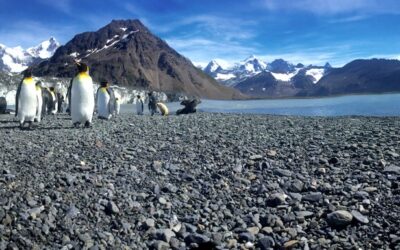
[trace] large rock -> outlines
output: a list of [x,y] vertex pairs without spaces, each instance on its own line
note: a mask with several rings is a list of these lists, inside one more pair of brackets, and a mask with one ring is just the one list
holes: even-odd
[[385,168],[384,168],[383,172],[389,174],[393,174],[400,175],[400,168],[399,166],[391,165],[389,166]]
[[353,218],[352,214],[347,211],[343,210],[337,210],[339,211],[335,211],[327,215],[327,220],[330,225],[334,227],[342,227],[347,225],[351,223],[353,219]]

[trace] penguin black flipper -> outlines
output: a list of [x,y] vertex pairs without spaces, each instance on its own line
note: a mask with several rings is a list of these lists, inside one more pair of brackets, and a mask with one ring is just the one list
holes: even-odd
[[73,83],[73,78],[72,78],[69,85],[67,92],[68,104],[67,112],[70,116],[71,112],[71,91]]
[[97,101],[98,103],[98,95],[101,88],[101,86],[97,89],[95,97],[95,108],[94,109],[95,113],[98,112],[98,106]]
[[23,79],[19,84],[17,90],[16,96],[15,107],[15,116],[19,115],[18,114],[18,106],[20,93],[23,81]]
[[110,97],[109,106],[108,104],[109,109],[109,113],[112,114],[114,113],[115,107],[115,95],[113,90],[109,88],[107,88],[107,91]]

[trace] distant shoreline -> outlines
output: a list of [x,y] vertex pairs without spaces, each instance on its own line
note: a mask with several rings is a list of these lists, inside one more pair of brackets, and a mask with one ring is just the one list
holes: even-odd
[[[228,101],[243,101],[262,100],[278,100],[297,99],[318,99],[333,98],[349,96],[356,96],[375,95],[398,94],[400,94],[400,91],[392,91],[394,92],[389,92],[369,93],[359,93],[341,94],[325,96],[297,96],[277,97],[255,98],[237,99],[232,99]],[[225,100],[215,99],[201,99],[204,100],[222,101],[226,101]]]

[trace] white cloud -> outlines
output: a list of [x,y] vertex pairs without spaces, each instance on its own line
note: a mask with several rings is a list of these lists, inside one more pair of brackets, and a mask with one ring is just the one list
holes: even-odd
[[61,12],[67,13],[67,14],[71,13],[72,7],[71,9],[72,0],[37,0],[41,3],[48,6]]
[[256,52],[254,48],[248,46],[244,46],[238,43],[234,42],[222,42],[201,38],[172,38],[166,40],[169,45],[180,53],[187,57],[193,61],[198,62],[207,62],[211,60],[211,59],[220,58],[228,62],[231,61],[236,61]]
[[[255,53],[258,46],[252,39],[257,35],[257,22],[243,19],[209,15],[196,15],[182,19],[170,22],[165,25],[160,25],[152,28],[159,32],[168,34],[165,38],[168,43],[181,54],[202,65],[209,62],[211,59],[222,58],[227,62],[243,58]],[[224,60],[220,62],[224,65]]]
[[333,19],[328,22],[332,24],[341,23],[346,23],[360,21],[368,18],[370,16],[366,15],[354,15],[356,16],[352,16],[341,18]]
[[389,13],[396,14],[400,13],[400,1],[396,0],[295,0],[297,1],[289,0],[263,0],[262,2],[264,6],[268,9],[272,11],[277,11],[275,10],[284,11],[298,10],[302,11],[309,12],[320,15],[331,14],[329,15],[352,13],[357,12],[357,13],[380,14]]
[[74,32],[73,28],[69,26],[63,26],[63,29],[61,29],[57,26],[47,25],[49,24],[43,24],[39,22],[30,20],[21,20],[18,22],[14,23],[10,26],[2,28],[0,28],[0,32],[1,42],[10,47],[19,46],[26,48],[34,46],[43,41],[48,39],[52,36],[59,40],[62,43],[71,38],[69,37],[65,37],[65,34],[73,34]]

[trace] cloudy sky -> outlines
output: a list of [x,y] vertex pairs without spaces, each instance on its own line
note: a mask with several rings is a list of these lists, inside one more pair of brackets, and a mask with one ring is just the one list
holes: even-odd
[[400,59],[400,1],[396,0],[217,0],[55,0],[0,0],[0,43],[9,46],[20,46],[27,48],[53,36],[62,43],[66,43],[77,33],[96,30],[108,23],[113,19],[139,19],[157,35],[168,42],[171,46],[197,64],[204,64],[213,59],[220,59],[229,62],[242,60],[250,55],[255,55],[267,61],[277,58],[282,58],[295,63],[301,62],[307,64],[322,64],[328,61],[334,65],[339,66],[356,58],[393,58]]

